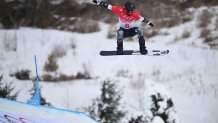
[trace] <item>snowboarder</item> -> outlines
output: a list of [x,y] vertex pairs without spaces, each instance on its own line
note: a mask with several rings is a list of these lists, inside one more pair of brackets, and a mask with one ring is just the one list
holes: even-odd
[[125,5],[125,7],[119,6],[113,6],[108,3],[104,1],[93,0],[94,3],[110,10],[111,10],[119,16],[119,24],[120,28],[117,32],[117,55],[122,55],[123,53],[123,39],[128,37],[132,37],[136,35],[138,35],[139,43],[139,49],[141,54],[147,54],[148,51],[147,50],[145,44],[145,39],[144,39],[142,30],[138,27],[135,26],[134,23],[135,20],[138,20],[147,24],[153,27],[154,26],[150,21],[139,15],[139,14],[136,10],[136,8],[134,4],[130,2],[126,2]]

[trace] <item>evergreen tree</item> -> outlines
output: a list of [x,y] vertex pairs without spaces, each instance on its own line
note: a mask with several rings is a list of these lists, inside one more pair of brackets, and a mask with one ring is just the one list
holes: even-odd
[[[97,120],[102,123],[118,123],[125,115],[125,111],[122,111],[120,108],[121,93],[120,90],[117,89],[117,87],[116,83],[111,82],[110,80],[105,80],[107,81],[103,81],[101,91],[101,96],[95,100],[94,100],[92,105],[87,108],[87,110],[90,114],[91,116]],[[97,118],[99,119],[96,119]]]
[[[157,116],[158,116],[166,123],[180,123],[180,122],[176,116],[175,113],[176,115],[176,113],[174,109],[174,105],[172,99],[167,97],[162,96],[160,93],[156,93],[158,94],[151,95],[152,105],[150,109],[153,115],[154,116],[150,119],[152,119]],[[166,107],[161,106],[161,103],[166,103]]]
[[2,82],[3,76],[2,74],[0,77],[0,97],[3,98],[9,99],[12,100],[16,100],[19,93],[19,91],[18,91],[13,94],[11,93],[14,91],[15,87],[12,86],[12,82],[11,82],[8,84],[3,85],[3,80]]
[[145,117],[142,115],[135,117],[131,117],[131,119],[127,122],[130,123],[148,123],[148,121],[146,121]]

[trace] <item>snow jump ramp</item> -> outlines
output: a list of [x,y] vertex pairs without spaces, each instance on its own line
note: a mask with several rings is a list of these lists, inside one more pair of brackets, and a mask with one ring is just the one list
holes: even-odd
[[18,102],[0,98],[0,123],[45,123],[97,123],[97,122],[83,112],[72,111],[45,106],[37,106],[25,103]]

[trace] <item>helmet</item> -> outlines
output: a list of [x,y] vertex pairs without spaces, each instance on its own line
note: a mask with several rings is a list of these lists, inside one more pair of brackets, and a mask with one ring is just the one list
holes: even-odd
[[133,12],[136,8],[134,4],[130,2],[126,2],[125,5],[125,9],[129,12]]

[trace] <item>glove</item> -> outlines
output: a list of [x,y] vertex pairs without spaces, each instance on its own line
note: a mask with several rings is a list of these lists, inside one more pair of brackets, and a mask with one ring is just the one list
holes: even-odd
[[148,26],[149,24],[152,28],[154,26],[153,23],[148,23]]
[[92,2],[98,5],[100,4],[100,1],[96,0],[92,0]]

